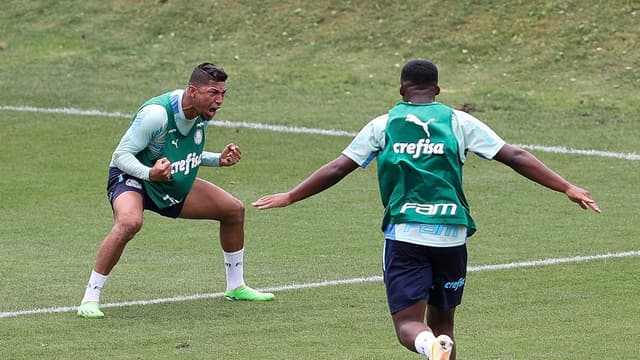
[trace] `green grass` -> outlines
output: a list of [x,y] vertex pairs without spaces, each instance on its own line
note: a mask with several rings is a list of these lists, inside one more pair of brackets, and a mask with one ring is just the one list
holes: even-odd
[[[632,2],[560,1],[407,2],[331,1],[118,1],[9,1],[0,13],[0,41],[8,45],[0,54],[0,106],[68,107],[131,114],[143,100],[170,89],[183,87],[192,67],[203,61],[219,62],[230,74],[228,95],[219,119],[355,131],[396,102],[399,66],[412,57],[430,57],[441,67],[441,101],[456,106],[473,104],[475,114],[510,142],[637,154],[640,71],[640,8]],[[395,339],[381,281],[278,292],[276,301],[268,304],[232,303],[216,298],[151,305],[108,308],[105,321],[83,321],[70,312],[0,318],[0,359],[207,359],[214,358],[279,359],[403,359],[412,357]],[[0,312],[78,305],[99,244],[113,224],[104,189],[110,156],[128,122],[124,118],[19,112],[0,109],[2,174],[0,186]],[[471,273],[456,321],[460,359],[636,359],[638,257]],[[473,266],[638,250],[634,218],[640,197],[637,185],[638,161],[576,155],[534,152],[541,160],[575,183],[590,190],[605,212],[599,215],[582,211],[563,197],[525,180],[503,166],[471,156],[465,168],[465,189],[480,231],[469,241],[469,265]],[[291,207],[263,212],[246,208],[246,278],[250,285],[262,288],[380,275],[380,204],[374,168],[356,172],[334,188]],[[104,290],[103,301],[108,304],[224,291],[224,272],[215,222],[170,220],[148,213],[141,233],[131,242]],[[207,150],[218,150],[229,141],[239,144],[245,156],[235,168],[202,169],[199,175],[218,184],[248,204],[264,194],[287,190],[341,152],[351,139],[343,137],[280,133],[242,128],[209,129]]]

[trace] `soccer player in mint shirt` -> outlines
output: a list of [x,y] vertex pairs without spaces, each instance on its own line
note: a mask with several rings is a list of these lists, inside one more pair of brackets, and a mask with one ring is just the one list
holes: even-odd
[[114,216],[114,226],[99,248],[94,266],[77,315],[86,318],[103,318],[104,314],[99,305],[101,291],[108,276],[120,258],[128,241],[132,239],[143,225],[143,210],[149,210],[170,218],[179,218],[217,220],[220,224],[220,242],[223,250],[227,283],[225,298],[232,300],[269,301],[275,299],[273,294],[260,292],[245,285],[243,271],[244,235],[244,204],[223,189],[197,176],[199,166],[232,166],[241,159],[241,150],[234,144],[228,144],[221,153],[204,151],[205,139],[205,130],[223,102],[226,91],[225,82],[228,76],[222,67],[209,63],[202,63],[194,69],[186,89],[175,90],[150,99],[141,105],[134,115],[131,123],[114,152],[110,166],[107,189]]
[[529,152],[507,143],[487,126],[474,117],[435,101],[439,91],[437,67],[429,60],[415,59],[405,64],[401,72],[400,91],[402,98],[389,112],[370,121],[356,136],[342,154],[316,171],[305,180],[288,192],[264,196],[253,203],[259,210],[287,206],[318,193],[332,186],[359,167],[365,168],[376,157],[381,198],[384,209],[382,228],[385,238],[383,268],[388,304],[398,339],[403,346],[432,360],[456,359],[454,340],[454,317],[456,307],[460,304],[466,279],[467,261],[466,240],[477,230],[462,188],[462,168],[469,150],[482,158],[496,160],[510,167],[523,176],[546,187],[564,194],[583,209],[591,209],[599,213],[600,209],[587,191],[572,184],[547,167]]

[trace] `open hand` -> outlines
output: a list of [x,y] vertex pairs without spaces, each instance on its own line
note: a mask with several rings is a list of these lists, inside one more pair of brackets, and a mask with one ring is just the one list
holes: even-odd
[[576,186],[571,186],[565,193],[568,198],[572,201],[576,203],[583,209],[591,209],[597,213],[601,213],[601,210],[597,204],[592,198],[590,194],[587,190],[580,188]]
[[267,195],[262,197],[256,201],[252,203],[252,207],[253,206],[261,210],[263,210],[278,207],[284,207],[290,205],[291,203],[290,197],[288,193],[279,193],[277,194]]

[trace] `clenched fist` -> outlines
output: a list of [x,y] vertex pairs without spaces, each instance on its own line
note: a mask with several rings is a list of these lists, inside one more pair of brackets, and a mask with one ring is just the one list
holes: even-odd
[[163,156],[163,158],[157,160],[151,169],[149,175],[149,180],[153,182],[165,181],[169,181],[171,178],[171,164],[167,158]]
[[231,166],[235,164],[240,160],[242,155],[241,151],[237,145],[233,143],[226,145],[220,156],[220,166]]

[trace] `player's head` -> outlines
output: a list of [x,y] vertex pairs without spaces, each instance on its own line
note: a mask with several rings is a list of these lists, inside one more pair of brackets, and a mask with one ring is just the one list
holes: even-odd
[[422,59],[414,59],[406,63],[403,67],[401,73],[401,84],[409,84],[422,87],[432,87],[438,85],[438,69],[430,60]]
[[400,79],[400,92],[404,99],[410,102],[410,98],[417,93],[423,93],[428,92],[433,96],[438,95],[440,90],[438,84],[438,69],[430,60],[418,58],[408,61],[402,68]]
[[228,76],[222,67],[211,63],[202,63],[195,68],[192,73],[188,84],[199,85],[206,85],[210,81],[223,82],[227,80]]
[[225,81],[229,77],[222,67],[211,63],[202,63],[195,68],[192,73],[189,82],[186,93],[189,107],[188,111],[189,115],[193,115],[192,111],[206,119],[211,119],[222,105],[226,91]]

